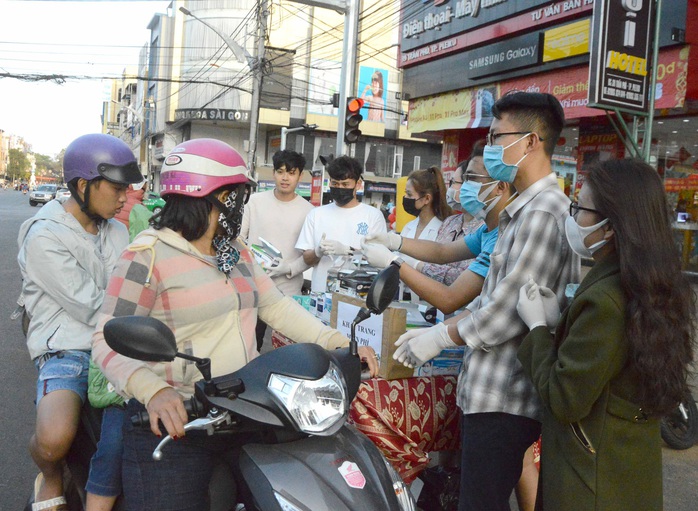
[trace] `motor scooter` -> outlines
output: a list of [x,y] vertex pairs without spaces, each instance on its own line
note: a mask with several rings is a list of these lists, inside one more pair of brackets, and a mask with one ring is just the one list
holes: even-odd
[[[365,307],[360,310],[352,324],[350,348],[329,351],[313,344],[298,343],[277,349],[258,357],[236,372],[212,378],[210,368],[211,361],[178,352],[174,335],[162,322],[150,317],[128,316],[111,319],[104,327],[105,339],[111,348],[128,357],[150,362],[173,361],[176,357],[193,361],[204,378],[195,384],[195,395],[186,403],[191,420],[185,427],[185,431],[202,430],[209,435],[231,435],[231,442],[236,442],[235,434],[256,431],[263,439],[242,444],[239,460],[231,472],[236,474],[237,495],[236,499],[212,504],[211,508],[253,511],[307,511],[416,510],[414,499],[401,478],[372,442],[346,422],[350,404],[358,390],[361,379],[361,366],[355,334],[356,326],[371,315],[383,312],[394,297],[399,284],[398,267],[390,266],[377,276],[368,293]],[[152,454],[158,461],[167,455],[167,447],[173,438],[165,436]],[[131,420],[148,428],[149,420],[145,412]]]
[[661,419],[661,436],[668,446],[674,449],[681,450],[687,449],[693,446],[698,439],[698,408],[690,390],[686,390],[684,398],[674,410]]

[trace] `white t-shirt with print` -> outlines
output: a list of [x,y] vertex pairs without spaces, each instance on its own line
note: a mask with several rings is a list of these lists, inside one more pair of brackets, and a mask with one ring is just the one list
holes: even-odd
[[[302,250],[315,249],[320,243],[323,233],[327,239],[336,240],[344,244],[359,250],[362,238],[370,234],[387,233],[386,224],[383,214],[377,208],[361,203],[351,208],[339,208],[334,202],[326,205],[316,208],[309,213],[301,230],[296,247]],[[323,256],[320,261],[313,269],[311,288],[312,292],[324,292],[326,288],[327,271],[336,263],[333,257]]]

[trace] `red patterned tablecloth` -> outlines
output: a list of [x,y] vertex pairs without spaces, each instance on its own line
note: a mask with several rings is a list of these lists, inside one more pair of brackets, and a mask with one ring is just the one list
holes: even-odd
[[[456,376],[439,376],[434,377],[419,377],[394,380],[372,379],[362,383],[350,409],[350,421],[376,445],[393,465],[407,484],[411,483],[428,464],[427,452],[460,449],[459,421],[460,413],[456,403]],[[274,331],[272,335],[272,344],[274,348],[288,344],[289,340]]]
[[427,452],[460,449],[459,419],[460,413],[456,404],[456,376],[437,376],[400,379],[396,380],[372,379],[362,383],[350,409],[350,419],[358,429],[371,439],[393,465],[407,484],[411,483],[428,464]]

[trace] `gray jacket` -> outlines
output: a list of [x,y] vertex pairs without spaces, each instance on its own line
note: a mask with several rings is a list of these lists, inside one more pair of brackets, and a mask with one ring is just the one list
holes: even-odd
[[118,258],[128,243],[128,232],[124,225],[113,219],[104,222],[100,227],[98,236],[99,246],[72,215],[66,212],[61,204],[55,200],[48,203],[33,217],[21,225],[18,238],[19,251],[18,260],[23,280],[22,292],[27,312],[31,320],[27,336],[27,344],[32,360],[47,352],[70,349],[89,350],[98,312],[101,306],[110,275]]

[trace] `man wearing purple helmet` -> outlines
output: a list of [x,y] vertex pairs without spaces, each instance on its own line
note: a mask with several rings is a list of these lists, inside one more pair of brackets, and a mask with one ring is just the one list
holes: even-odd
[[112,219],[126,201],[126,190],[129,184],[143,181],[131,149],[120,139],[105,134],[90,134],[79,137],[67,147],[64,158],[64,179],[71,191],[71,197],[62,204],[55,200],[48,203],[32,218],[21,224],[18,240],[19,246],[18,261],[23,279],[22,291],[27,314],[31,318],[27,334],[27,346],[38,370],[36,431],[30,442],[30,453],[41,472],[36,478],[33,509],[68,509],[63,495],[62,462],[75,436],[80,410],[85,400],[92,334],[110,275],[118,257],[129,241],[125,226]]
[[[165,160],[161,173],[161,193],[167,202],[162,211],[153,217],[153,228],[141,232],[121,257],[115,268],[93,337],[93,358],[119,393],[128,399],[127,414],[148,410],[151,431],[125,424],[123,440],[123,486],[127,509],[200,509],[205,502],[214,459],[229,460],[236,446],[224,437],[188,435],[183,441],[173,442],[165,459],[155,462],[150,455],[165,431],[176,440],[184,438],[187,418],[182,400],[193,396],[195,383],[202,376],[190,362],[145,363],[119,355],[106,344],[103,333],[104,324],[113,317],[128,315],[151,316],[164,322],[174,333],[179,351],[212,359],[212,377],[232,373],[257,356],[255,329],[258,316],[273,328],[300,342],[312,342],[329,349],[348,345],[348,340],[337,331],[324,325],[291,298],[283,295],[239,239],[244,206],[254,183],[248,178],[244,158],[228,144],[212,139],[193,139],[176,146]],[[378,372],[373,349],[361,346],[358,353],[368,361],[372,374]]]

